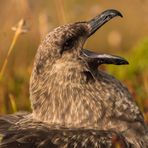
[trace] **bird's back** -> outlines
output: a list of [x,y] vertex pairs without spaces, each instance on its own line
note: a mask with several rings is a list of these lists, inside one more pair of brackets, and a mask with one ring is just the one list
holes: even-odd
[[26,113],[16,113],[18,114],[9,115],[0,117],[0,131],[2,138],[0,146],[2,148],[18,148],[16,147],[23,148],[37,148],[35,147],[42,148],[52,147],[50,148],[59,147],[71,148],[72,147],[79,148],[83,147],[87,148],[94,147],[105,147],[105,148],[109,147],[114,147],[118,144],[119,146],[119,144],[123,147],[128,147],[133,146],[125,140],[121,135],[113,131],[105,131],[90,129],[86,129],[82,128],[78,129],[70,128],[72,129],[67,129],[63,127],[59,127],[58,125],[50,126],[45,123],[37,121],[35,121],[31,116],[33,115]]

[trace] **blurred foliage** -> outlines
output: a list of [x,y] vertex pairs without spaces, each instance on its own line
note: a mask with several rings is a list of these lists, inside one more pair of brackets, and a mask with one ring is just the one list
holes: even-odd
[[143,73],[143,74],[148,72],[147,65],[148,67],[147,63],[148,59],[148,38],[144,39],[135,44],[133,49],[132,49],[127,53],[125,53],[126,58],[129,62],[130,65],[128,67],[124,68],[122,67],[124,66],[122,66],[118,68],[110,67],[110,70],[114,75],[115,73],[117,77],[123,80],[126,80],[125,76],[126,74],[131,81],[131,79],[133,80],[142,73]]
[[[128,87],[141,109],[145,114],[146,121],[148,122],[148,46],[148,28],[146,27],[148,24],[148,0],[130,0],[120,1],[116,0],[108,1],[100,0],[99,2],[96,0],[91,1],[87,0],[43,0],[0,0],[0,26],[1,30],[0,35],[0,70],[1,70],[6,59],[8,60],[3,74],[0,81],[0,114],[11,113],[20,110],[30,110],[29,93],[29,80],[36,50],[40,41],[45,35],[49,31],[53,28],[59,25],[71,22],[87,20],[93,16],[94,16],[106,9],[111,8],[119,10],[123,13],[124,17],[123,19],[115,19],[104,26],[86,43],[86,48],[96,50],[99,52],[105,52],[113,54],[117,54],[125,57],[129,61],[130,65],[126,66],[116,66],[106,65],[104,70],[106,70],[119,79]],[[26,24],[30,30],[24,35],[19,35],[11,50],[11,54],[7,56],[13,41],[14,35],[16,32],[14,25],[18,23],[21,18],[26,19]],[[11,27],[15,32],[11,32]]]

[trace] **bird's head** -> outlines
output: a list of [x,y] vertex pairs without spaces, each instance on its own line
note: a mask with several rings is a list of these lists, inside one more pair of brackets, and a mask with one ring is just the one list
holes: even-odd
[[39,63],[36,63],[38,73],[42,72],[43,67],[46,65],[47,61],[50,61],[50,63],[55,62],[58,60],[62,59],[66,60],[67,59],[78,58],[82,57],[89,61],[90,62],[95,63],[97,66],[101,64],[115,64],[117,65],[128,64],[128,63],[124,58],[117,56],[106,54],[100,54],[94,53],[85,49],[83,49],[83,46],[86,40],[108,21],[117,16],[123,17],[122,16],[122,15],[119,11],[111,9],[103,12],[99,15],[88,21],[80,22],[78,22],[71,24],[64,25],[56,28],[48,34],[44,40],[42,42],[38,50],[37,56],[37,60],[35,60]]

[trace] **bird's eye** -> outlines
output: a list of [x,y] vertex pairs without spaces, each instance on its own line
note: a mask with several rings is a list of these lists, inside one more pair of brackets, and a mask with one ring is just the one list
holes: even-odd
[[70,38],[66,40],[63,45],[63,49],[66,50],[70,49],[74,46],[75,40],[74,38]]

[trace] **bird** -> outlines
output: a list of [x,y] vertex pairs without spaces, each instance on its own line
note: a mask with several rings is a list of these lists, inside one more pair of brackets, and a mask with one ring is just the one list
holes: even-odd
[[143,115],[127,88],[118,80],[114,77],[105,72],[100,69],[100,65],[105,64],[123,65],[128,64],[128,61],[122,57],[108,54],[100,54],[84,48],[83,47],[87,39],[106,23],[112,19],[118,16],[122,17],[122,13],[117,10],[113,9],[108,9],[88,21],[77,22],[60,26],[50,31],[42,41],[37,51],[30,80],[30,98],[32,110],[32,113],[24,112],[20,112],[0,117],[0,130],[1,140],[0,147],[4,148],[15,147],[33,147],[37,148],[50,147],[63,147],[67,148],[76,147],[95,147],[115,147],[114,141],[118,141],[122,147],[147,148],[148,146],[148,138],[147,127],[144,121]]

